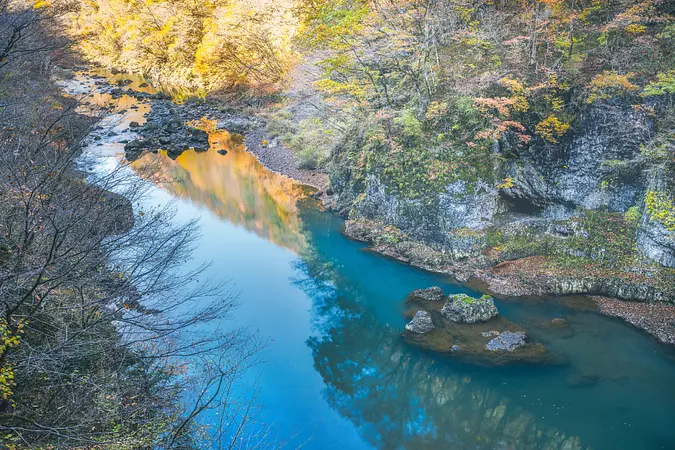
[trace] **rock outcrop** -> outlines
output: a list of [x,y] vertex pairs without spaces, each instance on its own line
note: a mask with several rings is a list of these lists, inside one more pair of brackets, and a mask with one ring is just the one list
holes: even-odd
[[474,298],[464,294],[451,295],[440,312],[447,318],[455,322],[462,323],[470,323],[485,322],[497,316],[498,312],[493,300],[490,296],[485,295],[479,298]]
[[[345,230],[347,235],[372,244],[372,250],[419,267],[453,275],[461,282],[477,278],[491,286],[489,291],[509,296],[585,294],[610,296],[626,300],[675,303],[675,232],[656,219],[644,202],[649,192],[658,192],[670,199],[675,191],[675,176],[671,163],[649,158],[642,149],[661,133],[653,116],[625,101],[617,100],[584,106],[569,133],[557,144],[535,138],[526,146],[511,145],[507,139],[494,146],[493,153],[498,155],[478,177],[455,180],[431,189],[416,189],[408,196],[374,164],[358,174],[350,163],[355,148],[365,144],[355,137],[334,153],[325,205],[350,219]],[[505,276],[496,269],[502,263],[515,263],[538,257],[542,258],[535,271]]]
[[136,140],[130,142],[125,145],[125,155],[128,161],[134,161],[143,153],[147,151],[155,152],[159,150],[166,150],[168,155],[174,159],[184,151],[191,149],[198,151],[206,151],[209,147],[209,136],[207,132],[189,125],[177,114],[172,103],[168,101],[157,101],[153,103],[153,107],[147,118],[146,125],[135,127],[139,136]]
[[424,304],[443,301],[445,298],[444,294],[441,288],[437,286],[435,286],[425,289],[419,289],[412,292],[408,297],[407,302],[412,303],[419,303]]
[[487,350],[494,351],[506,351],[511,352],[526,345],[526,333],[521,331],[514,332],[508,331],[503,331],[505,332],[498,333],[496,337],[489,341],[486,345]]
[[431,317],[429,313],[425,311],[417,311],[412,320],[406,325],[405,329],[410,332],[420,334],[424,334],[429,332],[433,330],[434,326]]

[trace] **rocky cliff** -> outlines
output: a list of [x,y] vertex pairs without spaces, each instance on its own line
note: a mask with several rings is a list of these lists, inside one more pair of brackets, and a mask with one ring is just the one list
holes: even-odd
[[[675,302],[675,231],[649,198],[670,199],[675,191],[675,180],[672,157],[668,159],[669,134],[668,121],[659,120],[659,114],[668,115],[670,111],[665,104],[647,108],[634,108],[628,101],[611,101],[583,107],[565,139],[553,144],[538,138],[520,148],[505,139],[493,146],[493,158],[484,160],[483,171],[490,176],[457,180],[416,198],[408,198],[393,190],[377,164],[367,168],[364,174],[356,174],[348,163],[360,138],[353,136],[333,152],[330,182],[325,203],[349,219],[348,234],[371,243],[380,251],[407,261],[412,259],[401,247],[427,248],[429,260],[415,259],[418,265],[471,278],[490,279],[506,294],[598,294],[633,300]],[[517,273],[503,271],[506,264],[519,266]],[[538,257],[536,266],[524,263]],[[508,180],[500,185],[494,180]]]

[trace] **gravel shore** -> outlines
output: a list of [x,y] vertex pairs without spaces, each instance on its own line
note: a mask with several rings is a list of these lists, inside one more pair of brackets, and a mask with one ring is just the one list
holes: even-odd
[[656,304],[632,302],[625,301],[604,297],[598,297],[596,296],[591,298],[596,302],[599,312],[608,316],[620,318],[649,333],[656,337],[659,341],[669,344],[675,344],[675,305]]
[[264,128],[259,128],[245,133],[247,150],[257,157],[258,160],[267,168],[297,181],[303,184],[314,187],[320,190],[325,188],[328,183],[328,175],[317,171],[299,168],[297,160],[292,151],[281,144],[263,146],[261,142],[267,139]]

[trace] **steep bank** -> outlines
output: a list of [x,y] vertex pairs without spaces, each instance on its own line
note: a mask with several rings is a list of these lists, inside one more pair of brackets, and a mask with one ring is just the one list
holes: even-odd
[[304,85],[308,93],[290,100],[278,122],[288,128],[289,141],[300,144],[299,153],[328,149],[321,154],[331,176],[324,203],[348,219],[347,234],[372,244],[375,250],[411,263],[455,274],[459,280],[484,283],[494,294],[514,296],[586,294],[608,296],[629,301],[672,304],[675,300],[675,78],[674,65],[675,13],[672,2],[611,3],[596,5],[552,1],[527,7],[508,2],[464,8],[454,5],[410,5],[397,9],[377,4],[360,9],[323,2],[324,8],[306,12],[304,40],[319,68]]
[[[644,155],[644,147],[655,140],[672,133],[671,123],[635,111],[628,103],[587,107],[573,133],[559,145],[537,141],[525,149],[509,148],[507,142],[494,150],[505,156],[490,169],[495,178],[511,180],[500,187],[493,187],[484,179],[455,181],[417,199],[398,194],[384,181],[382,172],[375,167],[364,176],[349,169],[341,160],[349,150],[337,154],[333,163],[326,204],[350,219],[346,234],[373,244],[376,249],[410,259],[399,242],[393,242],[399,249],[382,248],[382,241],[390,238],[377,236],[389,226],[408,245],[429,249],[418,263],[424,266],[451,266],[462,282],[477,277],[489,285],[492,292],[502,295],[558,295],[581,294],[604,295],[627,300],[671,303],[675,301],[675,232],[660,218],[653,198],[665,198],[675,187],[672,163],[668,160],[652,160]],[[673,117],[667,106],[662,106],[664,117]]]

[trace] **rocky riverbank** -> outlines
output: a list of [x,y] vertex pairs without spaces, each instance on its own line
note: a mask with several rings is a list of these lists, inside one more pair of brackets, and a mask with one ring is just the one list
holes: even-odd
[[574,295],[599,295],[595,299],[600,313],[620,318],[651,334],[663,343],[675,344],[675,307],[672,303],[674,296],[675,284],[664,278],[643,276],[628,280],[617,277],[602,277],[588,268],[562,270],[552,264],[550,260],[542,256],[521,258],[502,262],[494,255],[486,254],[475,257],[466,256],[459,251],[455,252],[439,250],[411,238],[397,228],[366,220],[347,220],[344,232],[346,236],[371,245],[370,250],[380,254],[428,271],[446,275],[481,292],[509,299],[534,298],[545,298]]
[[591,297],[596,302],[599,312],[607,316],[619,318],[653,335],[660,341],[669,344],[675,345],[675,305],[628,302],[605,297]]
[[[132,123],[139,136],[136,140],[126,143],[125,151],[129,160],[135,160],[144,151],[166,150],[169,156],[175,158],[190,147],[200,152],[209,149],[208,134],[200,128],[204,120],[214,124],[216,128],[244,136],[247,150],[256,156],[261,163],[270,170],[279,173],[305,185],[320,189],[324,188],[328,182],[328,175],[318,171],[300,168],[296,156],[277,139],[270,138],[267,133],[265,120],[255,113],[255,108],[244,106],[223,106],[223,100],[216,97],[203,99],[189,99],[184,103],[175,103],[164,93],[149,93],[133,89],[123,82],[117,85],[104,83],[103,77],[99,77],[98,88],[116,98],[127,95],[150,103],[151,109],[146,118],[147,122],[143,125]],[[251,110],[251,114],[242,114],[241,110]]]

